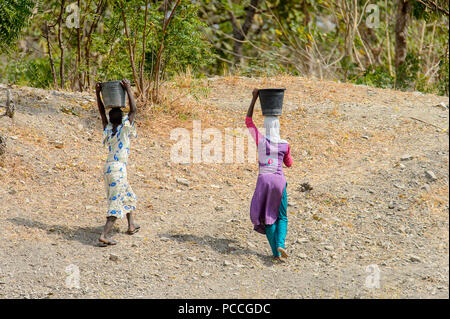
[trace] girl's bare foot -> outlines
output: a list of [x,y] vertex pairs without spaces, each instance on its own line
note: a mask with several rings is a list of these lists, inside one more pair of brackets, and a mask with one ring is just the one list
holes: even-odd
[[103,234],[102,233],[98,240],[99,240],[100,247],[101,246],[105,247],[109,245],[116,245],[117,243],[118,242],[110,238],[108,238]]
[[283,258],[288,258],[288,255],[285,249],[281,247],[279,247],[278,246],[277,251],[280,252],[280,253]]
[[127,234],[132,235],[136,233],[140,230],[140,226],[136,224],[131,224],[133,225],[129,225],[127,232]]
[[117,218],[113,216],[108,216],[107,219],[104,229],[99,238],[99,245],[104,247],[110,245],[115,245],[118,243],[110,238],[109,239],[109,235]]
[[135,223],[133,214],[131,213],[127,213],[128,227],[127,234],[132,235],[139,231],[140,227],[139,225]]

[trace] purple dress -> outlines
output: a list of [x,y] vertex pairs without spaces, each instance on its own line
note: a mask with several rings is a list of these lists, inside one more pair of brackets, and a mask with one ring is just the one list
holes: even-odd
[[288,143],[273,143],[262,135],[259,132],[254,125],[251,118],[247,117],[246,124],[255,140],[258,146],[259,175],[257,180],[256,187],[250,206],[250,218],[254,226],[254,230],[265,235],[265,225],[271,225],[277,220],[284,189],[286,186],[286,181],[282,167],[283,161],[289,168],[292,164],[292,159],[290,155],[290,148]]

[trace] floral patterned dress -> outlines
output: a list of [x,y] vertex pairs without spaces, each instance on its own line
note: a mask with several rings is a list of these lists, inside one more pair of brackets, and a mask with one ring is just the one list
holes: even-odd
[[107,216],[113,216],[119,218],[123,218],[126,214],[131,212],[136,209],[136,197],[127,179],[127,163],[130,150],[130,137],[137,137],[135,125],[130,123],[127,114],[122,118],[122,124],[117,127],[116,135],[113,135],[112,124],[108,123],[103,132],[103,143],[109,147],[109,153],[103,171],[106,190],[106,194],[108,202],[108,207]]

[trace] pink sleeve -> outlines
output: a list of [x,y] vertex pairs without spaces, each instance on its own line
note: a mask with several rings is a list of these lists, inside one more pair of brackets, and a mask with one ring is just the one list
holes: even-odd
[[262,136],[254,124],[252,120],[252,118],[247,116],[245,120],[246,125],[249,130],[250,133],[254,139],[257,145],[258,145],[259,138],[260,139],[262,139]]
[[290,150],[290,146],[288,144],[288,149],[286,154],[285,155],[283,159],[284,164],[288,167],[291,167],[293,163],[293,160],[291,156]]

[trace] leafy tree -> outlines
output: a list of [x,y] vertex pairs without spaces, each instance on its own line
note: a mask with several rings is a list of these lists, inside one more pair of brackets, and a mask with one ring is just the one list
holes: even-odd
[[[158,97],[159,83],[188,68],[194,76],[221,74],[229,71],[249,76],[273,75],[283,73],[354,82],[383,87],[393,87],[405,90],[418,90],[448,95],[449,69],[448,37],[449,23],[448,0],[241,0],[53,0],[39,1],[38,10],[32,15],[33,0],[0,0],[0,47],[11,46],[22,29],[23,45],[0,55],[0,78],[17,83],[38,86],[57,86],[79,90],[91,88],[96,80],[106,80],[126,77],[131,79],[143,100]],[[69,14],[65,9],[75,4],[80,8],[79,27],[68,27],[65,22]],[[377,25],[366,23],[373,18]]]
[[26,25],[30,16],[31,16],[34,3],[32,0],[2,0],[0,3],[0,48],[3,47],[4,48],[12,45],[13,43],[18,37],[21,31]]
[[156,97],[160,80],[182,71],[188,67],[196,73],[209,63],[212,56],[209,43],[204,35],[205,24],[198,18],[198,5],[189,1],[155,1],[151,2],[142,0],[125,2],[117,0],[111,8],[110,15],[104,19],[104,32],[96,37],[95,48],[106,57],[105,62],[99,69],[98,77],[101,79],[120,74],[126,75],[133,79],[140,93],[145,98],[152,94]]

